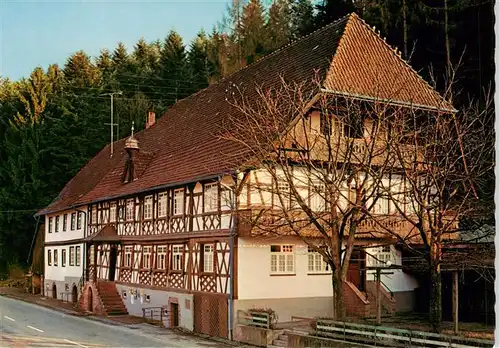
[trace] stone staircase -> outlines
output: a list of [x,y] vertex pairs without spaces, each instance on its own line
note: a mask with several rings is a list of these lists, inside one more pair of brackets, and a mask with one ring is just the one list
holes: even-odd
[[108,315],[127,315],[128,312],[124,303],[120,295],[117,290],[114,282],[108,281],[97,281],[97,287],[98,293],[103,307],[103,311]]
[[267,348],[286,347],[288,347],[288,337],[285,331],[284,333],[279,334],[278,338],[273,340],[272,344],[267,346]]

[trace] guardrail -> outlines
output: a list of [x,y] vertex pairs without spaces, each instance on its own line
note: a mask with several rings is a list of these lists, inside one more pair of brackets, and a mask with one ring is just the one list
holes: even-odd
[[164,307],[145,307],[147,308],[142,308],[143,316],[143,318],[147,321],[154,323],[160,323],[163,327],[164,325],[163,319],[168,318],[168,310]]
[[469,338],[418,331],[350,323],[340,322],[328,320],[317,320],[315,335],[328,338],[341,339],[349,342],[362,343],[366,343],[374,346],[385,347],[450,347],[454,348],[489,347],[494,346],[494,341],[481,339]]
[[271,321],[270,314],[266,312],[255,311],[247,310],[249,311],[238,310],[237,317],[239,324],[258,327],[267,329],[271,329]]

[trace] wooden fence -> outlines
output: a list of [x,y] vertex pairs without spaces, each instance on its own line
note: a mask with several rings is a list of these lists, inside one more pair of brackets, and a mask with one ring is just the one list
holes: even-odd
[[458,336],[444,335],[426,332],[401,329],[352,323],[339,322],[330,320],[316,320],[316,335],[318,336],[344,340],[344,341],[369,344],[373,346],[386,347],[449,347],[455,348],[486,347],[494,347],[494,341],[480,339],[468,338]]
[[266,312],[247,310],[249,311],[238,310],[237,315],[237,320],[238,324],[258,327],[268,329],[270,329],[272,325],[270,314]]

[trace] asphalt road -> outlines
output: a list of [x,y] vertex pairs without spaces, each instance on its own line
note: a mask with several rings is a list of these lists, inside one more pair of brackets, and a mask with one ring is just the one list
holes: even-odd
[[180,334],[146,324],[126,325],[107,323],[70,315],[10,298],[0,296],[0,347],[86,347],[90,348],[99,347],[184,347],[195,348],[220,347],[225,345],[212,341],[207,341],[198,338]]

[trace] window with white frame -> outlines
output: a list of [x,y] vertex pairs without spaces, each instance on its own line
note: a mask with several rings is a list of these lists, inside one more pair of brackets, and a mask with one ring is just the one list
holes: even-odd
[[294,249],[293,245],[270,245],[271,259],[271,274],[292,274],[295,272],[295,268]]
[[203,247],[203,272],[208,273],[213,273],[214,269],[214,245],[212,244],[204,244]]
[[67,230],[67,222],[68,214],[64,214],[63,217],[63,225],[62,230],[65,231]]
[[60,218],[61,217],[57,216],[55,218],[55,232],[59,232],[59,222]]
[[330,267],[327,262],[325,262],[323,257],[320,253],[309,246],[308,249],[308,273],[325,273],[330,272]]
[[116,222],[116,218],[117,210],[116,202],[114,202],[110,204],[110,222]]
[[166,246],[158,246],[157,249],[157,263],[156,268],[162,270],[164,270],[166,267]]
[[204,211],[206,212],[210,212],[217,211],[218,207],[218,187],[217,183],[211,183],[209,184],[205,184],[204,197]]
[[93,206],[92,209],[91,222],[92,224],[96,224],[98,223],[97,218],[97,210],[96,206]]
[[165,217],[167,214],[167,194],[165,191],[164,193],[160,193],[158,199],[158,217]]
[[325,211],[326,208],[325,203],[325,187],[318,182],[315,182],[311,185],[310,190],[310,207],[312,211],[317,212]]
[[81,254],[81,248],[80,246],[76,246],[75,260],[75,264],[76,266],[80,266]]
[[54,266],[58,266],[58,250],[56,249],[54,249],[53,254],[53,264]]
[[66,267],[66,249],[62,249],[61,254],[62,261],[61,259],[61,261],[62,267]]
[[173,211],[173,215],[182,215],[184,212],[184,189],[178,189],[174,191]]
[[284,180],[278,180],[277,185],[277,194],[275,197],[275,204],[282,207],[282,209],[289,209],[290,205],[290,188],[288,182]]
[[74,248],[73,246],[69,248],[69,264],[70,266],[74,266],[75,256],[75,246]]
[[142,263],[143,263],[142,267],[146,269],[150,269],[151,267],[151,263],[152,247],[150,246],[144,246],[143,248],[143,252],[142,259],[143,257]]
[[82,217],[83,213],[82,212],[78,212],[77,215],[77,229],[81,229],[82,227]]
[[72,231],[75,230],[76,224],[76,213],[72,213],[71,216],[71,229]]
[[134,202],[132,199],[128,199],[130,200],[127,200],[126,211],[126,217],[125,217],[127,221],[132,221],[134,217]]
[[48,232],[51,233],[52,233],[52,229],[53,219],[52,217],[49,218],[48,227]]
[[183,264],[183,254],[184,246],[182,245],[174,245],[172,248],[172,270],[176,271],[180,271],[184,269]]
[[152,219],[153,215],[153,209],[152,211],[153,205],[153,201],[152,196],[146,196],[144,202],[144,219],[148,220],[151,219]]
[[47,263],[50,267],[52,264],[52,252],[49,248],[47,251]]
[[376,266],[382,266],[380,267],[388,266],[388,262],[393,262],[393,257],[392,253],[391,246],[382,246],[381,248],[380,246],[376,254]]
[[133,247],[131,246],[126,246],[124,249],[124,267],[131,267],[132,263],[132,255]]

